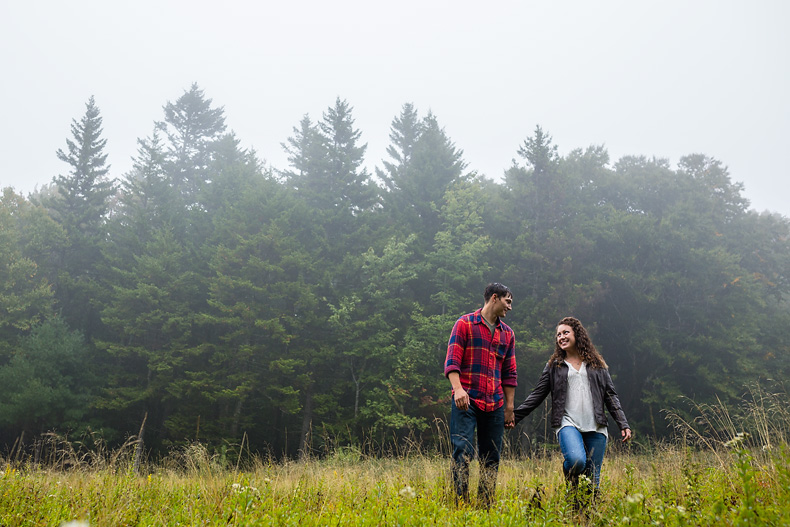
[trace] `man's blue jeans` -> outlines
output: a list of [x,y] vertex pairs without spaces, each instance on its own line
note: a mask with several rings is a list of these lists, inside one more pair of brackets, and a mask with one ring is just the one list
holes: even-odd
[[[480,463],[480,479],[478,489],[478,497],[485,506],[490,506],[493,500],[504,431],[504,405],[491,412],[480,411],[472,402],[468,410],[462,411],[457,408],[454,399],[451,404],[450,431],[453,450],[453,461],[452,474],[457,498],[469,501],[469,465],[476,452]],[[477,445],[475,446],[475,430],[477,430]]]
[[577,481],[580,474],[585,474],[594,484],[595,489],[599,488],[600,473],[607,442],[607,436],[597,432],[581,432],[573,426],[566,426],[560,429],[558,436],[561,451],[564,457],[563,470],[566,478],[571,481]]

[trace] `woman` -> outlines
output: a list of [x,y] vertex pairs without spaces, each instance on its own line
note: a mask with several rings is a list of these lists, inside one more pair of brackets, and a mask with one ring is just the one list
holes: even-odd
[[593,344],[586,330],[577,318],[565,317],[557,325],[554,352],[544,369],[536,386],[524,402],[515,409],[516,424],[540,405],[550,392],[552,397],[551,426],[556,432],[564,459],[563,471],[573,490],[577,488],[580,474],[584,474],[593,482],[595,490],[599,488],[600,472],[607,441],[607,420],[604,410],[604,404],[620,428],[623,443],[631,438],[631,431],[619,401],[606,363]]

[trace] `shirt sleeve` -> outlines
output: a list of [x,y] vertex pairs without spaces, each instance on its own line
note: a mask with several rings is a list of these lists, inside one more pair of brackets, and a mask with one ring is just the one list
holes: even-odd
[[461,368],[463,361],[467,338],[467,324],[462,317],[456,321],[453,327],[449,341],[445,363],[444,374],[446,378],[452,372],[461,372]]

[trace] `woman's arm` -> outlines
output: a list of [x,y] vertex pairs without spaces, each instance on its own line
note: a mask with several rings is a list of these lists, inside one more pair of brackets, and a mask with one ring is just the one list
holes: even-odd
[[536,408],[542,403],[551,390],[551,368],[550,363],[547,363],[535,387],[529,395],[514,411],[515,421],[516,425],[522,419],[526,417]]
[[608,369],[602,369],[603,392],[605,405],[620,429],[624,442],[631,438],[631,431],[614,386],[613,382],[609,373]]

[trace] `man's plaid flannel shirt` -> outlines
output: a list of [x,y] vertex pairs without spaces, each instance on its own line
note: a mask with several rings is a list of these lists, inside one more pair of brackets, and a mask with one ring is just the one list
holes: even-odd
[[485,411],[492,411],[501,407],[504,402],[504,394],[502,386],[517,386],[517,372],[515,354],[515,338],[513,330],[499,319],[493,336],[482,316],[480,308],[473,313],[464,315],[456,321],[449,340],[444,372],[445,376],[454,371],[459,372],[461,383],[478,409]]

